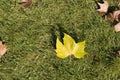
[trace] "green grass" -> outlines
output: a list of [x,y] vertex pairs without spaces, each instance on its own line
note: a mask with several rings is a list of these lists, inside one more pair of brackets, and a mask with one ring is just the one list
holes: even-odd
[[[96,12],[95,8],[95,4],[93,0],[36,0],[32,5],[30,8],[23,9],[19,7],[16,0],[1,0],[0,3],[0,36],[3,40],[7,46],[7,52],[0,60],[0,80],[120,80],[120,57],[118,57],[116,52],[120,47],[120,32],[116,33],[113,26],[110,22],[104,19]],[[86,40],[86,46],[85,50],[90,54],[86,55],[84,59],[76,59],[72,56],[65,59],[61,59],[57,57],[56,58],[55,47],[56,37],[58,36],[59,38],[63,37],[62,32],[64,32],[68,34],[74,38],[76,42]],[[117,1],[116,3],[114,0],[109,0],[110,5],[116,5]]]

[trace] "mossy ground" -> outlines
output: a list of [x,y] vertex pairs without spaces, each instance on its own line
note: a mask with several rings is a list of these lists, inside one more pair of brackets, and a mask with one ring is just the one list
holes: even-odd
[[[24,9],[19,7],[16,0],[1,0],[0,3],[0,36],[3,40],[7,46],[7,52],[0,60],[0,80],[120,80],[120,59],[117,54],[117,50],[120,49],[120,32],[116,33],[114,30],[114,26],[108,20],[104,19],[96,12],[95,8],[95,4],[93,0],[38,0],[34,1],[34,2],[30,8],[26,8]],[[76,42],[82,41],[85,40],[86,42],[86,46],[85,50],[90,54],[86,55],[84,59],[76,59],[72,56],[65,59],[61,59],[57,57],[56,58],[55,47],[56,37],[58,36],[59,38],[63,37],[62,32],[64,32],[68,34],[74,38]],[[113,0],[109,0],[109,4],[113,6],[117,5],[117,1]]]

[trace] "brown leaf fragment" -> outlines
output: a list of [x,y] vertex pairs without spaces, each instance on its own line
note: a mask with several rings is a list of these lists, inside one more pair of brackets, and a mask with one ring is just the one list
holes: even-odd
[[118,32],[120,31],[120,22],[114,26],[115,31]]
[[99,7],[97,10],[101,15],[102,16],[103,16],[107,13],[109,5],[107,1],[103,1],[103,3],[98,3],[100,2],[96,3],[100,6]]
[[119,23],[120,21],[120,10],[115,11],[113,12],[113,16],[114,20],[118,21]]
[[118,56],[120,56],[120,51],[118,51]]
[[115,20],[113,14],[114,13],[109,13],[106,15],[108,20],[112,22]]
[[120,50],[119,51],[118,49],[117,54],[120,58]]
[[29,7],[32,3],[32,0],[23,0],[21,1],[23,2],[19,3],[20,7],[25,8]]
[[111,22],[115,21],[120,22],[120,10],[115,10],[117,11],[110,12],[105,15],[109,21],[110,20]]
[[5,43],[4,45],[2,41],[0,41],[0,58],[4,55],[7,50],[6,47]]

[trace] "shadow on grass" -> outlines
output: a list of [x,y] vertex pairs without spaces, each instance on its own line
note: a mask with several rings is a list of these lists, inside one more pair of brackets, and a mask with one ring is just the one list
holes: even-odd
[[50,32],[52,36],[51,35],[52,40],[52,44],[55,49],[56,47],[56,42],[57,36],[59,38],[62,43],[63,41],[64,33],[65,33],[69,35],[76,41],[78,41],[77,36],[76,38],[77,35],[74,30],[72,30],[72,34],[69,34],[70,33],[66,30],[64,28],[62,24],[57,24],[55,25],[51,25],[51,27]]
[[108,53],[108,55],[106,55],[104,60],[106,61],[104,61],[105,65],[110,66],[114,65],[114,61],[116,57],[117,59],[118,54],[118,50],[120,50],[120,47],[112,47]]
[[109,6],[108,11],[108,13],[113,12],[116,10],[119,10],[119,7],[117,6]]
[[117,54],[120,49],[120,47],[112,47],[111,50],[112,48],[112,52],[109,52],[109,56],[110,55],[113,57],[117,57]]
[[0,36],[0,41],[2,41],[2,44],[5,44],[5,42]]
[[109,51],[105,51],[104,50],[104,54],[106,52],[106,54],[100,55],[102,56],[98,55],[93,55],[92,58],[92,63],[90,64],[94,65],[97,65],[101,63],[103,63],[106,67],[110,67],[110,66],[114,65],[114,60],[119,56],[118,52],[120,49],[120,47],[111,47]]

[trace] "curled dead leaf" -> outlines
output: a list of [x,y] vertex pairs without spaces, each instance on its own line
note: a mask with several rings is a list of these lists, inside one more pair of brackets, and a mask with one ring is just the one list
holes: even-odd
[[20,7],[25,8],[29,7],[32,3],[32,0],[23,0],[21,1],[23,2],[19,3]]
[[119,23],[120,21],[120,10],[115,11],[113,12],[113,16],[114,20],[118,21]]
[[4,55],[7,50],[6,47],[5,43],[4,45],[2,41],[0,41],[0,58]]
[[114,21],[120,22],[120,10],[118,10],[111,12],[107,13],[107,15],[106,15],[108,19],[109,20],[113,22]]
[[107,13],[109,5],[107,1],[103,1],[103,3],[98,3],[100,2],[96,3],[100,6],[99,7],[97,10],[101,15],[102,16],[103,16]]
[[112,21],[111,22],[115,21],[120,22],[120,10],[116,10],[118,11],[108,12],[106,15],[108,20]]
[[120,30],[120,23],[119,23],[115,25],[114,28],[116,32],[119,32]]

